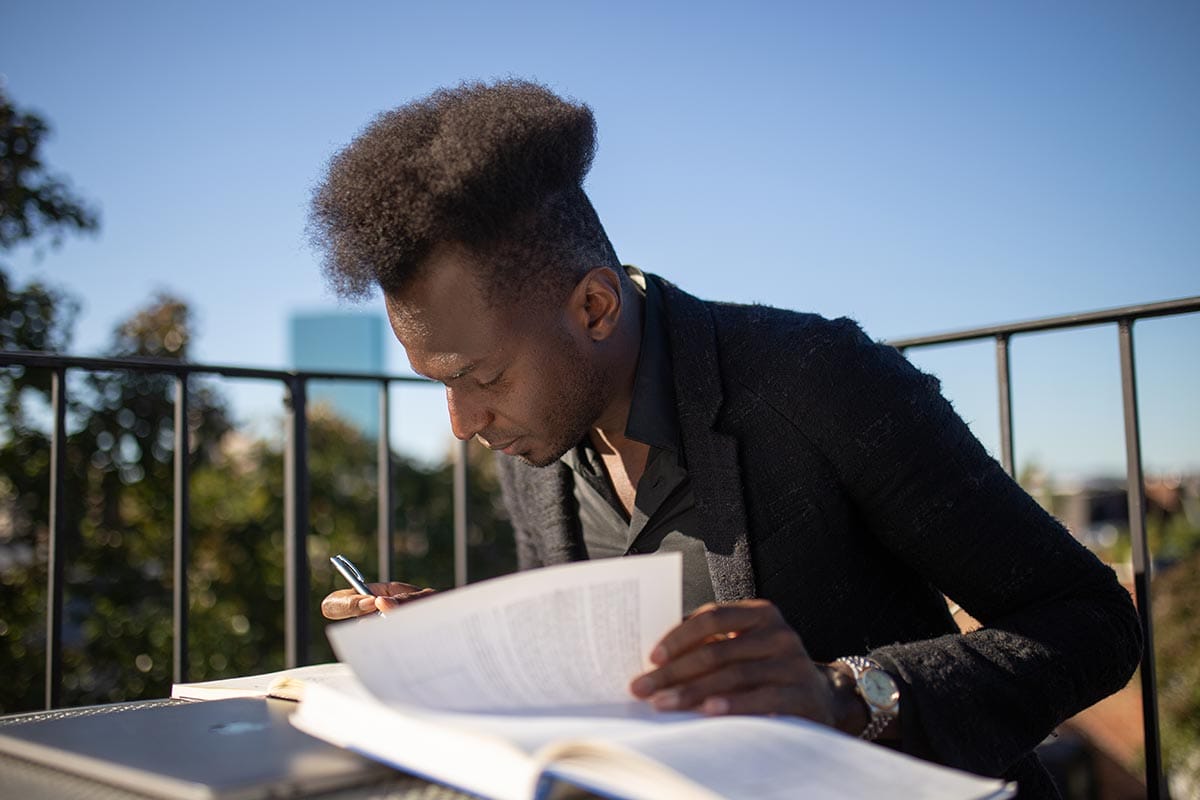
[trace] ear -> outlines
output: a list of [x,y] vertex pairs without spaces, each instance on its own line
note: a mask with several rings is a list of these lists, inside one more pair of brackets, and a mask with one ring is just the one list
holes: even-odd
[[568,317],[594,341],[603,341],[610,337],[617,329],[623,307],[620,279],[611,267],[598,267],[588,272],[573,289],[568,301]]

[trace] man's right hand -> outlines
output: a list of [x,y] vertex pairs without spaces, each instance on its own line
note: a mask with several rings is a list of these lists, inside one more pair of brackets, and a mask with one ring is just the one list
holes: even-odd
[[327,619],[338,620],[360,616],[380,611],[385,613],[407,602],[434,594],[436,590],[429,588],[422,588],[402,582],[390,582],[388,583],[371,583],[367,586],[375,593],[374,597],[359,594],[353,589],[343,589],[332,592],[323,599],[321,606],[322,613]]

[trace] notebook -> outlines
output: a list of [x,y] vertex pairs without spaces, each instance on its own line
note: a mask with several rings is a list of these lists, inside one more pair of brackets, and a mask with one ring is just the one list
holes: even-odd
[[391,773],[387,768],[300,732],[287,721],[296,704],[270,699],[235,698],[32,721],[0,727],[0,752],[152,796],[204,800],[249,800],[315,793],[369,782]]

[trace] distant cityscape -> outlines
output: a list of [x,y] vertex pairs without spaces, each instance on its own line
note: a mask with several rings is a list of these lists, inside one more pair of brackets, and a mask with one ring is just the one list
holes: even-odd
[[[1128,559],[1121,542],[1129,530],[1128,500],[1125,479],[1102,477],[1060,479],[1047,472],[1032,469],[1022,476],[1022,483],[1035,499],[1058,518],[1086,546],[1112,562],[1120,573],[1120,564]],[[1153,554],[1156,562],[1170,562],[1189,549],[1186,545],[1195,543],[1172,540],[1182,537],[1188,539],[1200,537],[1200,473],[1148,474],[1144,479],[1147,528],[1158,540]]]

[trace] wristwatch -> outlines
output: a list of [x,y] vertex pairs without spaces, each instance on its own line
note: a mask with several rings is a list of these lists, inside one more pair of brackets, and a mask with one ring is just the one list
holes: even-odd
[[876,661],[862,656],[850,656],[837,659],[834,663],[845,664],[853,672],[856,692],[866,704],[870,713],[870,720],[864,730],[859,734],[860,738],[869,741],[873,740],[898,716],[900,695],[897,683]]

